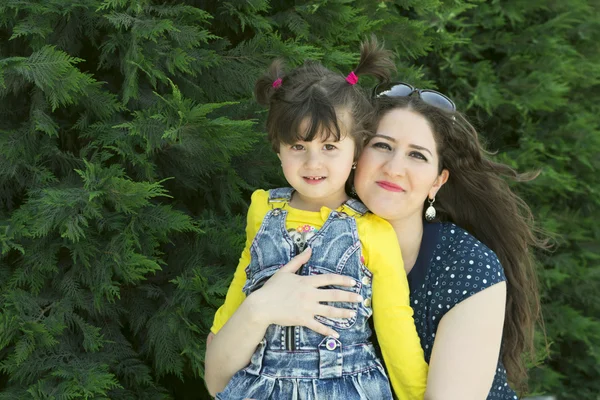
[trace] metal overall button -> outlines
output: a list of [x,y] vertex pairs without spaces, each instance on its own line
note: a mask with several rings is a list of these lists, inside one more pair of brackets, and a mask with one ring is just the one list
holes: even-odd
[[367,276],[363,276],[361,280],[362,284],[365,285],[369,285],[371,283],[371,279]]
[[326,342],[326,348],[331,351],[336,349],[337,347],[337,342],[335,339],[331,338],[329,338]]
[[349,217],[348,214],[347,214],[344,212],[339,212],[338,214],[339,218],[344,219]]
[[370,308],[371,304],[371,298],[367,298],[363,301],[363,305],[367,308]]
[[272,215],[277,216],[281,213],[281,209],[279,208],[275,208],[274,210],[273,208]]

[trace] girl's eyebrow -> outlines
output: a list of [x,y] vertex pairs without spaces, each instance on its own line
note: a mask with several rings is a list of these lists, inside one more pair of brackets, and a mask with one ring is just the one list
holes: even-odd
[[[387,140],[391,142],[396,143],[397,142],[395,138],[385,135],[377,133],[372,136],[374,137],[379,137]],[[409,147],[419,150],[425,151],[427,152],[432,156],[433,156],[430,150],[424,147],[414,144],[410,144]]]

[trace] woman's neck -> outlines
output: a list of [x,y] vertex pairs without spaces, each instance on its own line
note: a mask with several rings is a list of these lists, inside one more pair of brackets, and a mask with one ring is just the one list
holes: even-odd
[[407,274],[412,270],[418,257],[423,234],[423,223],[422,216],[418,214],[403,219],[395,220],[388,220],[396,233],[401,250],[405,269]]

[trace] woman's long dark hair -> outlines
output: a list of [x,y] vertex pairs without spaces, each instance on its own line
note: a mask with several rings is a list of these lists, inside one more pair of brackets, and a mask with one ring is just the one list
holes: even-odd
[[547,241],[542,239],[542,234],[535,228],[532,213],[527,204],[509,188],[507,180],[526,181],[535,178],[537,173],[520,174],[507,165],[492,161],[489,157],[490,153],[483,148],[474,127],[458,112],[450,113],[423,102],[418,96],[402,97],[382,96],[374,99],[375,116],[369,129],[374,132],[382,116],[394,109],[408,109],[424,117],[428,122],[433,132],[439,156],[439,172],[447,168],[450,177],[437,193],[435,205],[439,220],[452,222],[465,229],[495,252],[503,266],[507,281],[507,297],[501,356],[508,375],[509,382],[519,391],[526,390],[527,373],[523,352],[535,361],[534,330],[538,321],[543,329],[535,263],[532,254],[534,248],[547,248]]

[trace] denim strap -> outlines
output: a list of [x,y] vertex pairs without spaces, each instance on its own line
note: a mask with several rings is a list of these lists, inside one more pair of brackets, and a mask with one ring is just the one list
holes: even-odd
[[368,212],[368,208],[361,202],[355,199],[351,198],[350,198],[342,205],[346,207],[347,207],[355,213],[359,215],[356,216],[361,216]]
[[256,375],[260,375],[261,373],[266,345],[266,339],[263,338],[259,344],[257,348],[253,354],[250,361],[250,366],[246,367],[246,371]]
[[290,187],[286,187],[284,188],[280,188],[269,190],[269,196],[268,203],[286,203],[290,201],[293,193],[294,189]]
[[343,364],[342,347],[342,343],[337,339],[330,336],[324,338],[318,346],[319,356],[319,379],[338,378],[342,377]]

